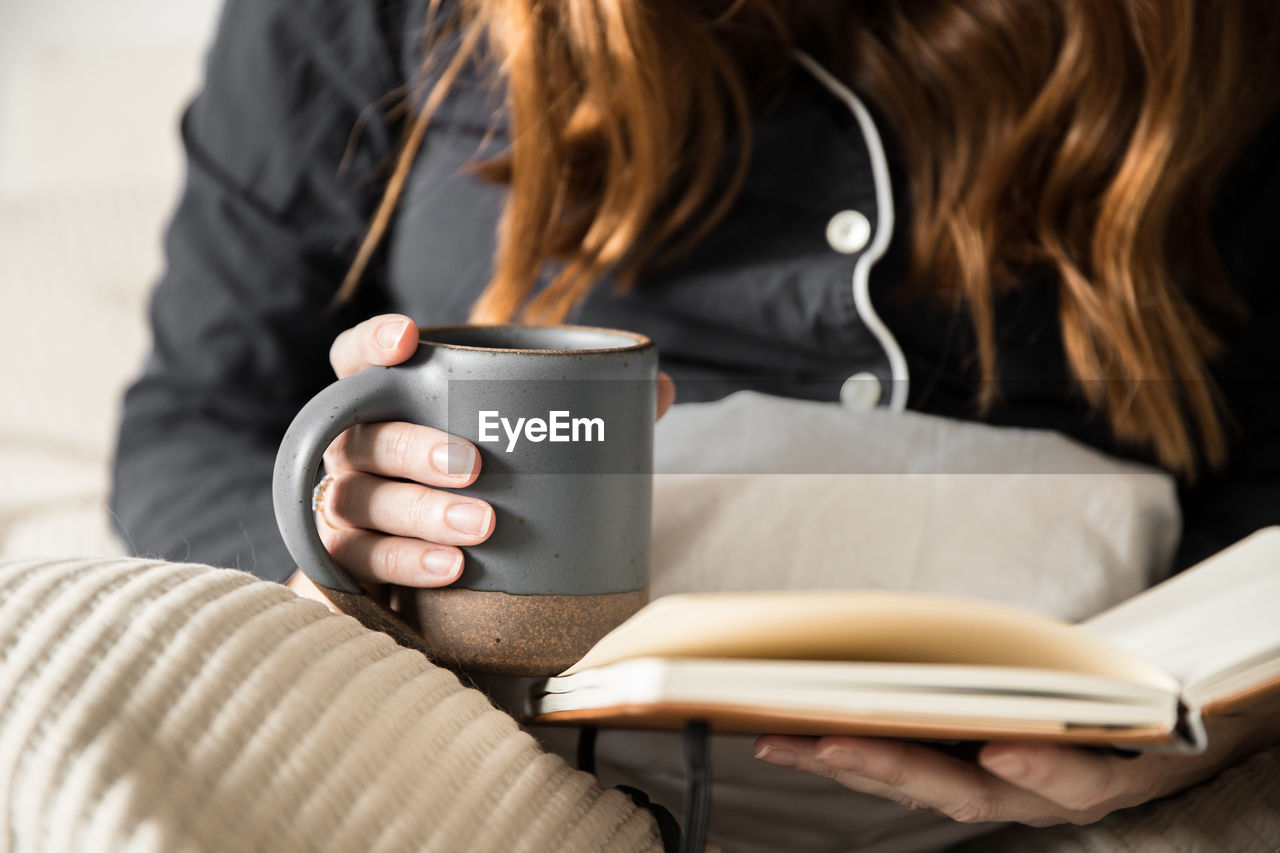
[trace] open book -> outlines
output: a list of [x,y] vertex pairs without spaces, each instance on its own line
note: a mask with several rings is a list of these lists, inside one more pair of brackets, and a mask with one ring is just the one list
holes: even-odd
[[948,739],[1037,739],[1146,748],[1201,750],[1206,744],[1202,716],[1224,712],[1280,688],[1280,526],[1258,532],[1191,569],[1077,626],[1000,604],[907,592],[855,591],[684,594],[657,599],[598,642],[576,665],[536,686],[528,708],[530,721],[621,727],[679,727],[692,720],[707,720],[715,730],[756,733],[859,734]]

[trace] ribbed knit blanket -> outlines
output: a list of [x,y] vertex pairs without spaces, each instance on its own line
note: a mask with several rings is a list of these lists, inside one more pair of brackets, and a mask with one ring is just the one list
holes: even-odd
[[447,671],[291,591],[237,572],[136,560],[71,560],[0,564],[0,849],[19,851],[267,851],[486,850],[576,851],[661,849],[649,813],[538,747],[513,721]]

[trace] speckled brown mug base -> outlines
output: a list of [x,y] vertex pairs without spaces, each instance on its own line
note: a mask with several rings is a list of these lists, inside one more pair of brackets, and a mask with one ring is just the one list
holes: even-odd
[[440,665],[466,672],[497,675],[548,676],[558,674],[581,658],[599,639],[649,602],[648,588],[622,593],[574,595],[524,595],[454,588],[431,590],[393,588],[392,607],[422,637],[432,659]]

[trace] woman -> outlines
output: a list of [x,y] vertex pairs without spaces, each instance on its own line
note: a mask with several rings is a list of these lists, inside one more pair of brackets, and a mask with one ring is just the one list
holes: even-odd
[[[239,567],[282,581],[292,570],[273,527],[269,483],[275,445],[294,412],[336,373],[404,360],[415,345],[413,324],[523,319],[624,327],[652,336],[684,400],[711,399],[741,388],[1057,430],[1106,452],[1156,464],[1180,477],[1185,531],[1175,566],[1182,568],[1272,521],[1280,482],[1280,396],[1273,394],[1280,309],[1267,242],[1277,222],[1277,17],[1265,1],[1090,4],[1033,0],[923,0],[914,3],[684,2],[428,2],[289,5],[231,0],[210,58],[206,85],[184,119],[189,184],[168,236],[169,268],[151,303],[155,350],[127,399],[118,452],[113,509],[137,551]],[[1200,780],[1267,734],[1238,732],[1211,757],[1127,761],[1062,749],[990,744],[975,767],[905,743],[763,738],[759,757],[835,778],[849,787],[967,820],[1086,821]],[[463,546],[482,541],[500,520],[481,502],[430,488],[466,486],[479,465],[469,447],[427,428],[393,423],[350,432],[329,451],[324,539],[339,561],[366,581],[438,587],[459,576]],[[449,457],[473,463],[464,477],[441,474]]]

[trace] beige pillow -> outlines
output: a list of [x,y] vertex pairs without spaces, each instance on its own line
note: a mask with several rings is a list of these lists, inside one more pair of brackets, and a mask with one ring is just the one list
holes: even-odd
[[840,406],[743,392],[714,403],[677,406],[660,422],[657,433],[653,573],[654,595],[697,590],[863,588],[914,589],[996,599],[1075,621],[1132,595],[1167,575],[1180,528],[1174,480],[1163,472],[1116,460],[1052,432],[994,427],[908,412],[853,412]]

